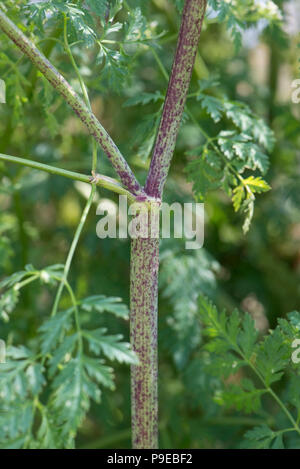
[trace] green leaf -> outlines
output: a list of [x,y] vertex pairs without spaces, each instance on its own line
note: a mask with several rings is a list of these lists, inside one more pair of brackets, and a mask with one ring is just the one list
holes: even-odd
[[123,303],[121,298],[115,297],[106,297],[103,295],[96,295],[87,298],[81,301],[79,305],[81,309],[90,312],[95,311],[101,313],[105,312],[109,312],[113,314],[117,317],[119,317],[127,320],[129,316],[129,311],[127,306]]
[[75,437],[75,431],[82,422],[85,415],[89,408],[91,396],[98,403],[100,399],[100,391],[89,378],[86,373],[80,356],[70,361],[55,378],[52,384],[53,391],[53,396],[52,400],[54,409],[57,411],[57,425],[63,425],[63,434],[72,433]]
[[[221,377],[226,379],[231,376],[237,373],[241,367],[245,366],[245,364],[242,360],[238,359],[236,355],[227,351],[227,346],[226,349],[226,360],[224,360],[224,356],[219,355],[212,352],[210,360],[205,364],[205,370],[212,376],[217,377]],[[209,346],[205,347],[209,350],[210,348]],[[215,402],[219,402],[216,400],[215,398]]]
[[254,412],[258,412],[261,407],[261,396],[267,392],[265,389],[257,389],[254,385],[252,381],[244,378],[239,385],[233,385],[229,386],[223,391],[216,394],[215,400],[219,405],[223,405],[227,408],[235,407],[239,411],[243,411],[247,414]]
[[103,68],[101,76],[103,81],[112,89],[118,93],[126,84],[129,76],[130,70],[130,65],[126,56],[123,51],[113,50],[108,48],[101,44],[101,47],[96,59],[96,64],[102,64]]
[[93,12],[98,15],[101,19],[104,19],[106,17],[108,10],[108,1],[106,0],[85,0],[85,2],[87,5],[91,10]]
[[270,152],[273,150],[275,141],[274,133],[271,128],[267,126],[267,125],[263,119],[257,119],[253,121],[252,130],[253,137],[258,140],[259,144],[263,146],[266,150]]
[[253,218],[254,212],[254,195],[247,197],[243,204],[242,208],[244,213],[245,213],[245,217],[243,225],[243,232],[245,235],[248,231],[250,227],[251,222]]
[[39,329],[40,334],[41,346],[41,352],[45,355],[56,348],[58,343],[62,340],[63,335],[71,328],[72,324],[70,316],[72,312],[72,308],[64,312],[60,312],[46,321],[44,323]]
[[52,378],[57,371],[59,365],[65,363],[66,359],[71,357],[75,346],[78,339],[78,334],[73,334],[64,338],[59,347],[54,349],[55,350],[49,364],[49,374]]
[[[173,360],[178,368],[182,370],[186,366],[191,355],[199,345],[201,340],[201,328],[197,314],[198,298],[199,294],[213,294],[216,289],[216,274],[219,268],[217,261],[210,256],[204,249],[196,250],[191,255],[178,249],[170,249],[162,250],[161,257],[160,286],[162,295],[169,302],[171,309],[166,319],[167,325],[164,336],[161,341],[167,352],[172,355]],[[185,288],[181,288],[184,282]]]
[[283,434],[279,434],[275,439],[273,444],[272,445],[272,449],[286,449],[284,448],[283,439]]
[[25,374],[28,384],[30,391],[33,395],[38,395],[42,389],[45,383],[45,379],[43,375],[43,368],[42,364],[38,363],[31,363],[26,369]]
[[29,274],[24,270],[25,271],[21,271],[13,273],[11,276],[7,277],[3,280],[0,283],[0,288],[9,287],[9,288],[16,285]]
[[135,106],[140,104],[145,105],[152,102],[156,103],[158,101],[163,99],[163,95],[158,91],[154,92],[156,93],[141,93],[128,99],[124,104],[123,102],[123,107],[128,107]]
[[207,111],[207,112],[212,118],[216,123],[220,121],[222,116],[223,108],[221,101],[211,96],[201,94],[197,96],[197,100],[201,100],[201,107]]
[[250,188],[253,193],[260,193],[265,192],[270,190],[271,188],[266,181],[264,181],[261,177],[257,177],[251,176],[246,179],[244,179],[244,184],[245,184]]
[[296,408],[299,413],[300,410],[300,401],[299,397],[300,381],[300,376],[298,375],[291,375],[288,385],[287,392],[287,401],[291,404]]
[[289,345],[282,340],[282,336],[279,328],[276,328],[273,333],[267,336],[260,345],[257,353],[256,366],[263,377],[268,387],[269,386],[281,378],[287,365],[289,362],[291,353]]
[[29,435],[33,424],[34,414],[34,407],[32,401],[17,400],[13,402],[11,406],[6,406],[2,412],[0,412],[0,443],[1,449],[20,449],[23,447],[26,437],[28,440],[28,433]]
[[259,142],[263,147],[269,151],[273,150],[274,142],[274,134],[272,130],[268,127],[262,119],[257,119],[253,114],[249,108],[241,103],[226,101],[228,102],[224,102],[224,106],[226,115],[236,126],[242,132],[246,134],[251,136]]
[[[47,0],[40,0],[40,1],[26,5],[26,8],[29,12],[31,16],[35,18],[35,20],[41,29],[42,29],[46,21],[48,21],[52,18],[61,18],[62,14],[66,14],[69,19],[69,23],[72,28],[72,32],[78,40],[83,40],[86,46],[90,46],[93,45],[96,39],[96,34],[93,28],[93,23],[86,8],[81,9],[70,1],[56,0],[49,1]],[[100,0],[99,7],[99,11],[103,0]]]
[[41,423],[38,429],[37,434],[37,440],[32,445],[33,449],[55,449],[62,448],[63,439],[57,429],[53,420],[53,416],[49,415],[50,413],[47,408],[47,411],[43,412],[42,415]]
[[242,203],[244,200],[246,195],[245,193],[245,189],[243,184],[238,185],[233,191],[232,199],[234,210],[237,212],[241,207]]
[[63,425],[62,430],[63,435],[69,434],[73,438],[75,435],[76,430],[83,420],[90,406],[91,399],[98,403],[100,402],[101,392],[99,388],[99,384],[112,390],[114,389],[113,372],[111,368],[106,366],[100,360],[88,357],[80,352],[76,357],[71,359],[56,376],[52,383],[53,395],[51,400],[53,407],[57,413],[56,415],[57,423]]
[[253,144],[251,151],[250,150],[249,160],[248,164],[250,168],[254,170],[257,169],[263,174],[265,174],[268,170],[270,165],[269,158],[265,153],[261,152],[257,146]]
[[110,367],[103,365],[103,362],[97,359],[91,358],[84,356],[84,365],[86,370],[88,374],[91,378],[96,380],[99,384],[104,386],[112,390],[115,389],[113,369]]
[[270,445],[276,434],[266,425],[262,425],[254,428],[255,429],[250,430],[245,434],[245,438],[251,442],[255,442],[256,446],[256,448],[261,449],[266,449],[270,447]]
[[300,331],[300,312],[296,311],[295,311],[288,313],[288,318],[292,326],[298,331]]
[[147,38],[146,30],[147,32],[147,20],[143,15],[140,8],[135,8],[130,16],[129,21],[125,26],[125,40],[128,42],[138,42]]
[[258,337],[258,331],[255,327],[255,323],[253,319],[250,314],[246,313],[243,319],[242,324],[242,328],[239,334],[239,344],[244,355],[248,359],[250,359],[254,352],[256,348],[256,344]]
[[11,402],[19,398],[23,400],[28,396],[33,397],[40,393],[45,383],[45,379],[43,373],[44,370],[41,364],[34,361],[34,356],[32,356],[30,351],[21,346],[21,349],[8,347],[7,350],[6,363],[1,364],[0,383],[0,393],[5,402]]
[[111,336],[105,335],[106,329],[101,328],[91,331],[83,331],[83,336],[88,342],[89,347],[92,352],[98,355],[102,352],[108,359],[112,360],[116,360],[121,363],[134,364],[138,363],[136,355],[130,349],[130,344],[123,342],[121,342],[122,336],[118,335]]
[[193,182],[193,190],[199,200],[203,200],[206,195],[208,191],[221,187],[223,179],[224,173],[222,170],[218,155],[214,152],[210,150],[205,150],[201,158],[189,162],[186,168],[188,182],[189,181]]

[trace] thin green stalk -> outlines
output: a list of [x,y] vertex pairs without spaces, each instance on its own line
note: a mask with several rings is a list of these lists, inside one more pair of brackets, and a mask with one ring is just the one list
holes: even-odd
[[64,46],[69,58],[78,78],[83,95],[85,103],[91,111],[91,107],[87,89],[80,73],[73,55],[70,46],[68,42],[67,33],[68,35],[67,28],[67,23],[68,19],[66,15],[64,13]]
[[[24,166],[49,173],[50,174],[62,176],[75,181],[79,181],[91,184],[92,182],[92,177],[88,175],[67,170],[28,159],[26,159],[0,153],[0,160],[18,164]],[[115,193],[122,195],[126,195],[131,201],[135,201],[135,197],[116,180],[107,176],[97,174],[96,179],[94,183],[97,186],[102,187]],[[92,144],[94,145],[93,156],[93,167],[96,167],[96,154],[95,150],[96,144]]]
[[[62,279],[59,286],[54,303],[51,314],[52,317],[56,314],[65,284],[67,287],[67,280],[74,255],[83,229],[89,212],[92,205],[97,186],[93,184],[91,190],[90,194],[82,214],[80,221],[78,225],[69,251],[65,265]],[[67,17],[64,15],[64,40],[65,48],[75,71],[78,77],[85,102],[89,109],[91,109],[90,101],[87,90],[69,46],[67,35]],[[96,172],[97,162],[97,151],[96,142],[93,141],[92,173]],[[77,326],[80,331],[78,311],[76,305],[75,312],[75,317]],[[81,343],[80,347],[82,347]]]
[[78,345],[79,353],[82,353],[83,349],[83,341],[81,327],[80,325],[79,312],[74,292],[67,280],[65,280],[65,285],[67,289],[74,307],[74,314],[76,327],[78,338]]
[[27,279],[17,284],[17,288],[20,289],[29,284],[33,282],[39,278],[40,277],[38,273],[37,275],[34,275]]
[[[83,95],[85,103],[91,112],[92,111],[91,104],[89,98],[87,89],[79,70],[73,55],[68,41],[68,37],[67,24],[68,19],[66,15],[64,15],[64,46],[69,58],[78,78]],[[95,140],[93,138],[93,149],[92,168],[92,172],[96,172],[97,166],[97,145]]]
[[165,68],[156,51],[153,47],[149,46],[150,49],[160,69],[162,73],[162,74],[168,83],[169,77],[169,76]]
[[277,403],[293,425],[293,429],[300,435],[300,429],[297,423],[287,408],[281,400],[273,390],[269,387],[267,387],[267,389],[270,394]]
[[[64,287],[66,288],[69,294],[74,310],[76,328],[78,333],[78,339],[79,351],[81,352],[83,347],[83,343],[82,339],[81,332],[79,317],[79,313],[76,298],[73,290],[67,279],[66,277],[65,279],[65,270],[62,278],[55,276],[52,277],[59,282],[59,288],[56,296],[56,300],[58,297],[58,302],[59,304],[59,300],[58,295],[60,291],[60,296],[61,295]],[[41,362],[42,366],[43,366],[48,356],[49,355],[45,355],[44,357],[43,355]],[[53,308],[50,316],[54,316],[53,312]]]

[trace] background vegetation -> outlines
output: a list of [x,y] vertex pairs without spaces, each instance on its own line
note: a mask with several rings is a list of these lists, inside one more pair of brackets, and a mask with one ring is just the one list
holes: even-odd
[[[300,447],[299,420],[300,367],[291,363],[291,340],[299,334],[300,268],[299,130],[300,108],[291,102],[291,82],[300,76],[297,45],[300,20],[299,6],[296,1],[256,2],[237,2],[238,6],[214,0],[210,4],[199,48],[187,109],[180,133],[165,198],[168,202],[198,200],[205,194],[206,224],[204,249],[186,252],[180,240],[162,240],[161,257],[159,320],[160,324],[159,346],[160,440],[162,448]],[[91,16],[82,15],[82,2],[28,2],[7,0],[1,3],[11,17],[35,42],[80,92],[79,82],[64,48],[63,27],[64,15],[68,16],[69,39],[75,59],[89,91],[93,110],[117,142],[142,182],[145,178],[166,87],[166,72],[170,70],[178,31],[180,3],[166,0],[112,2],[111,9],[103,0],[104,21],[93,1],[87,1]],[[2,283],[0,336],[10,345],[36,350],[37,329],[44,327],[41,333],[53,332],[54,324],[45,323],[50,314],[61,269],[45,270],[47,266],[64,263],[89,192],[87,185],[8,163],[0,163],[0,278],[5,279],[30,264],[26,274]],[[0,104],[0,153],[24,157],[90,175],[92,144],[82,125],[47,82],[2,33],[0,51],[0,76],[7,84],[7,104]],[[117,198],[104,190],[98,190],[98,197],[88,217],[72,267],[69,279],[78,301],[96,295],[121,298],[128,306],[129,292],[129,242],[125,240],[101,240],[96,237],[96,202],[105,198],[109,204],[117,204]],[[101,403],[93,403],[83,421],[88,405],[76,413],[74,426],[80,423],[75,446],[81,448],[130,448],[130,397],[128,364],[133,360],[125,345],[121,350],[103,353],[109,358],[114,358],[115,391],[110,376],[102,388]],[[248,233],[249,205],[235,213],[230,196],[231,179],[220,182],[219,172],[227,174],[229,158],[214,165],[208,160],[209,170],[198,167],[204,144],[208,152],[215,152],[205,135],[211,136],[223,155],[235,148],[244,156],[249,150],[244,134],[251,127],[250,143],[257,146],[253,168],[257,178],[269,168],[265,153],[269,154],[270,168],[264,177],[271,190],[257,197],[253,219]],[[1,447],[46,447],[58,444],[48,428],[58,424],[46,415],[43,406],[51,392],[38,371],[33,374],[28,399],[42,411],[24,423],[25,410],[21,407],[21,416],[8,417],[2,388]],[[109,336],[122,334],[128,342],[127,309],[118,302],[108,308],[99,297],[85,302],[80,314],[95,327],[105,327]],[[211,300],[219,311],[239,309],[243,327],[237,332],[238,318],[233,314],[227,326],[206,297]],[[115,176],[104,155],[99,151],[98,172]],[[222,131],[231,132],[227,150],[216,137]],[[39,402],[34,401],[34,381],[37,377],[42,381],[35,386],[43,388]],[[73,307],[66,293],[60,305],[61,312]],[[38,279],[20,290],[14,285],[34,276]],[[21,360],[20,348],[11,348],[15,360]],[[19,383],[12,381],[6,386],[23,386],[21,373]],[[235,196],[235,209],[240,208],[244,195],[239,202]],[[273,382],[277,398],[268,392]],[[65,389],[60,392],[62,401],[69,391]],[[9,437],[5,424],[14,428]],[[240,350],[233,349],[232,341],[239,344]],[[62,415],[60,404],[56,402],[58,414]],[[53,353],[44,345],[45,355]]]

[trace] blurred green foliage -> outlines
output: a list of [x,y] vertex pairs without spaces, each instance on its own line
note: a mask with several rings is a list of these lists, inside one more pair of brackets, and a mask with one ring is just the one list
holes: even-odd
[[[275,341],[275,366],[278,359],[275,391],[299,425],[299,367],[291,364],[291,340],[299,330],[299,316],[287,314],[300,308],[299,105],[291,104],[291,81],[300,76],[296,33],[290,16],[297,18],[297,1],[255,2],[210,1],[198,51],[189,97],[165,194],[165,201],[190,202],[194,191],[197,201],[205,196],[206,219],[205,247],[199,251],[185,251],[181,240],[163,240],[161,246],[160,304],[159,303],[160,443],[162,448],[300,447],[299,433],[279,431],[290,426],[287,415],[269,393],[260,390],[252,371],[239,365],[232,371],[232,350],[210,346],[216,340],[207,311],[217,312],[203,296],[210,298],[219,310],[242,310],[244,333],[242,344],[248,344],[249,360],[253,354],[260,353],[260,372],[267,375],[272,365],[263,354],[266,341]],[[55,344],[55,326],[49,317],[61,271],[46,267],[64,263],[86,199],[86,186],[26,168],[0,163],[0,275],[2,280],[0,338],[6,340],[11,358],[17,362],[21,385],[16,387],[18,400],[27,395],[23,409],[11,418],[5,412],[6,401],[1,393],[0,436],[8,447],[73,445],[59,433],[59,444],[51,432],[71,417],[61,411],[67,394],[74,392],[67,386],[73,383],[74,369],[72,360],[63,368],[64,387],[53,396],[56,413],[48,417],[44,405],[52,394],[44,380],[50,378],[57,359],[59,363],[65,352]],[[142,181],[144,182],[167,85],[162,64],[169,73],[177,37],[182,1],[153,0],[50,2],[0,1],[12,19],[44,52],[80,93],[79,82],[63,48],[63,13],[69,17],[69,42],[89,92],[94,112],[109,131]],[[96,205],[92,206],[68,279],[81,305],[78,309],[84,323],[87,321],[94,332],[106,329],[112,349],[106,353],[94,344],[82,353],[90,367],[87,387],[91,386],[82,398],[83,413],[76,416],[76,448],[130,448],[130,387],[128,366],[114,362],[115,385],[110,365],[103,365],[103,375],[93,373],[90,352],[128,364],[134,360],[119,334],[129,340],[126,304],[129,303],[129,242],[127,240],[100,240],[96,236]],[[0,78],[6,81],[7,104],[0,104],[0,152],[90,174],[92,144],[83,127],[62,99],[2,33],[0,50]],[[230,199],[235,185],[227,178],[228,191],[219,190],[232,157],[246,178],[255,178],[259,191],[272,187],[272,190],[256,198],[254,216],[247,236],[242,229],[244,216],[234,211]],[[75,325],[68,322],[73,311],[68,295],[63,296],[57,320],[57,345],[68,337],[70,349]],[[50,376],[45,376],[32,354],[41,348],[50,355]],[[99,151],[98,172],[115,176],[102,151]],[[101,383],[101,403],[93,402],[84,420],[89,398],[99,401],[98,392],[91,382]],[[234,206],[237,210],[244,200],[243,188],[235,192]],[[98,196],[117,203],[117,198],[102,189]],[[34,277],[34,282],[14,289],[15,284]],[[262,184],[260,177],[269,167],[266,152],[269,152],[270,167]],[[214,147],[209,148],[205,134],[212,138]],[[5,424],[13,428],[9,439]],[[42,345],[37,331],[44,333]],[[256,145],[254,155],[248,142]],[[37,403],[32,394],[41,393]],[[7,376],[13,371],[7,362]],[[123,344],[117,353],[116,343]],[[229,159],[221,159],[219,151]]]

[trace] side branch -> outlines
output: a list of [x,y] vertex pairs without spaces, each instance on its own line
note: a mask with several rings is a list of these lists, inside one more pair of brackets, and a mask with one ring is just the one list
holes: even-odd
[[11,20],[10,20],[0,8],[0,28],[32,62],[40,71],[50,83],[62,96],[78,116],[91,134],[102,148],[110,160],[116,172],[119,176],[122,182],[133,195],[145,195],[127,162],[110,136],[93,113],[89,109],[66,80],[48,60]]
[[184,109],[186,97],[190,82],[195,59],[204,16],[207,4],[207,0],[186,0],[185,3],[182,20],[174,62],[167,92],[162,116],[155,144],[150,167],[145,187],[146,193],[153,197],[162,198],[163,189],[169,170]]
[[49,173],[50,174],[62,176],[72,180],[79,181],[92,184],[93,182],[98,186],[102,187],[118,194],[127,196],[129,200],[134,201],[136,200],[134,196],[127,190],[116,180],[107,176],[103,175],[97,174],[95,178],[95,182],[92,177],[87,175],[67,170],[53,166],[41,163],[31,160],[3,154],[0,154],[0,160],[14,163],[31,168]]

